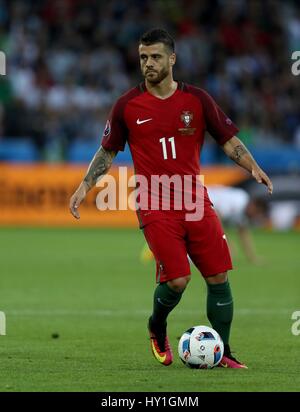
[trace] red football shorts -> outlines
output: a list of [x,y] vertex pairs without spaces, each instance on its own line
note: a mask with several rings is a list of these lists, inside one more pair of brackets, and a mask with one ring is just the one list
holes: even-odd
[[165,282],[180,277],[190,275],[190,266],[187,254],[201,273],[203,277],[207,277],[225,272],[232,269],[232,263],[230,253],[224,232],[220,221],[216,214],[205,216],[199,221],[172,220],[168,219],[158,220],[150,223],[144,227],[144,234],[150,248],[155,258],[157,267],[156,278],[157,283]]

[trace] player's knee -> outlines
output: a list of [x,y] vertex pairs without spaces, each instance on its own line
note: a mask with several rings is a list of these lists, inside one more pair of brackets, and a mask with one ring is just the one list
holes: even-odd
[[205,279],[207,283],[212,284],[218,284],[225,283],[227,280],[228,279],[227,272],[222,272],[224,273],[215,274],[217,275],[210,276]]
[[183,292],[187,285],[190,280],[191,276],[190,275],[188,276],[182,277],[170,280],[169,282],[168,280],[168,286],[172,289],[177,292]]

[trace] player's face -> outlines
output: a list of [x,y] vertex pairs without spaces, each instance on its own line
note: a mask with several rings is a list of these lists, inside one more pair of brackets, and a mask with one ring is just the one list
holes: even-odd
[[167,48],[162,42],[147,46],[140,43],[139,49],[140,63],[142,73],[145,78],[149,83],[158,84],[168,76],[172,71],[172,67],[175,63],[176,58],[174,53],[170,53]]

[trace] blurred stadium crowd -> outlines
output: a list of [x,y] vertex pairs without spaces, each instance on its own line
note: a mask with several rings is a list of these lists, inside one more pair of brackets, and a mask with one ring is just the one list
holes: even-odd
[[300,50],[300,7],[298,1],[194,0],[89,0],[28,0],[24,1],[0,0],[0,49],[7,55],[7,76],[0,76],[0,139],[30,137],[38,149],[41,159],[64,159],[67,151],[74,141],[98,141],[103,129],[109,108],[118,96],[141,81],[137,51],[137,43],[141,34],[150,28],[159,26],[167,29],[176,39],[178,59],[174,77],[197,85],[209,91],[240,128],[239,137],[247,144],[268,146],[277,142],[300,148],[300,78],[291,74],[291,55],[294,50]]

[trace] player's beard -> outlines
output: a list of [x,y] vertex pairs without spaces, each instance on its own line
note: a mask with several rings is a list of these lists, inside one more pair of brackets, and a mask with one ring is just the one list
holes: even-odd
[[169,69],[165,67],[158,72],[157,71],[153,71],[155,75],[155,76],[149,78],[145,72],[144,76],[150,84],[158,84],[166,78],[169,74]]

